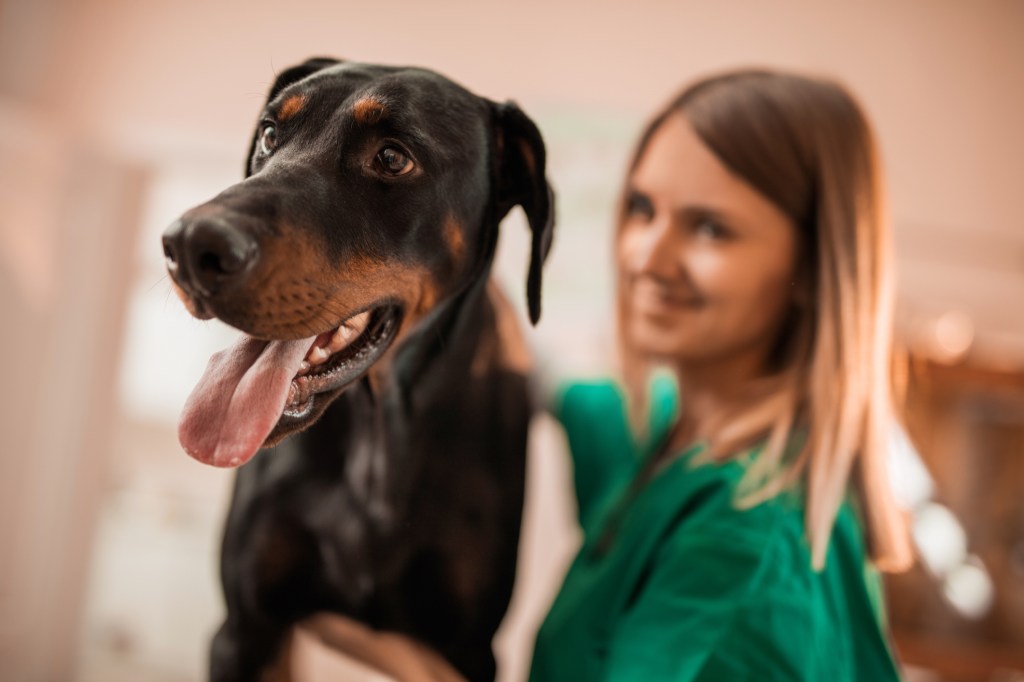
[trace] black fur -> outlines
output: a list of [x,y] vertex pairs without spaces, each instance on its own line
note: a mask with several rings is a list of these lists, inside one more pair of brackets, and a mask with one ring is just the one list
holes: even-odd
[[[331,316],[343,303],[330,295],[335,275],[361,258],[381,259],[428,273],[439,300],[395,342],[374,382],[366,377],[330,395],[318,396],[313,419],[293,424],[284,417],[269,440],[281,442],[239,469],[223,542],[221,574],[228,613],[212,644],[210,677],[215,682],[255,682],[279,654],[292,626],[313,613],[332,610],[375,627],[405,633],[432,646],[470,680],[492,680],[496,670],[490,642],[504,614],[513,584],[523,493],[527,426],[532,412],[525,375],[517,369],[478,359],[481,348],[497,345],[497,310],[486,288],[501,219],[515,204],[524,207],[533,235],[527,289],[531,320],[540,315],[541,267],[551,244],[554,200],[545,178],[544,146],[536,126],[514,105],[492,103],[427,70],[344,63],[320,58],[283,71],[271,89],[263,118],[272,121],[285,98],[302,95],[302,110],[277,125],[277,147],[270,156],[260,153],[261,124],[256,127],[244,181],[184,216],[167,234],[172,249],[195,216],[232,226],[242,251],[259,262],[242,266],[239,278],[200,284],[183,268],[174,278],[202,316],[214,315],[259,338],[296,338],[328,330],[340,321]],[[366,169],[380,146],[390,140],[406,146],[421,172],[413,178],[382,179]],[[372,126],[353,121],[352,103],[369,95],[384,103],[388,115]],[[447,217],[458,228],[463,257],[449,249],[440,231]],[[318,253],[315,265],[304,264],[297,255]]]

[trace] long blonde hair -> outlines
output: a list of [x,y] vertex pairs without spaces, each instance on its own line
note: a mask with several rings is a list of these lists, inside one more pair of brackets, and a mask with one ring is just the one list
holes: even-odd
[[[682,115],[721,162],[782,209],[798,228],[800,236],[800,276],[807,282],[808,300],[795,304],[777,346],[772,375],[759,383],[747,405],[712,425],[708,452],[715,458],[728,458],[759,442],[765,445],[741,483],[737,505],[750,507],[802,482],[806,489],[805,525],[814,567],[823,567],[833,524],[851,481],[858,495],[870,552],[883,571],[907,567],[912,555],[903,517],[890,495],[885,446],[894,418],[891,380],[893,287],[889,233],[877,151],[870,125],[853,97],[834,82],[766,71],[737,71],[705,79],[686,89],[654,118],[640,139],[630,167],[631,176],[655,131],[670,116]],[[618,296],[619,345],[625,384],[636,424],[646,422],[646,399],[651,360],[631,348],[624,330],[627,308],[620,265]],[[624,198],[618,217],[619,235],[625,219]]]

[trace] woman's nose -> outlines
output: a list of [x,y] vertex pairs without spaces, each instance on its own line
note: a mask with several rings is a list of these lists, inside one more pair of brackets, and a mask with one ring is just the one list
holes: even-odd
[[643,231],[638,240],[631,262],[631,267],[635,274],[648,274],[668,277],[674,275],[679,268],[682,245],[679,241],[670,220],[656,220],[647,226]]

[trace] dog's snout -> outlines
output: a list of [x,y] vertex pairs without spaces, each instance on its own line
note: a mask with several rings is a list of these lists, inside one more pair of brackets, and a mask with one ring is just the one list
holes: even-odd
[[207,216],[191,219],[187,217],[177,220],[163,234],[163,247],[168,269],[179,283],[203,294],[214,294],[241,281],[258,258],[258,248],[255,240],[243,230],[222,219]]
[[192,260],[191,264],[194,275],[207,290],[212,290],[244,271],[255,253],[255,243],[242,232],[220,221],[205,218],[193,224],[186,238],[186,248]]

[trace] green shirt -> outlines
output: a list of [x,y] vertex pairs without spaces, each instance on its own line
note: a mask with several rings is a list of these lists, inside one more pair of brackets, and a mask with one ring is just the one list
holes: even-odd
[[[824,570],[814,572],[804,533],[803,507],[796,494],[784,494],[745,511],[734,508],[734,491],[745,470],[743,460],[695,465],[691,460],[700,447],[684,452],[656,474],[619,515],[613,541],[600,544],[605,524],[639,467],[646,449],[635,445],[627,425],[622,395],[613,383],[571,384],[560,396],[555,413],[565,427],[575,466],[575,481],[584,541],[538,634],[530,677],[531,682],[601,681],[620,682],[785,680],[886,682],[899,679],[882,627],[878,577],[866,561],[860,524],[849,502],[842,507],[834,528]],[[652,435],[664,434],[676,414],[675,391],[662,384],[652,403]]]

